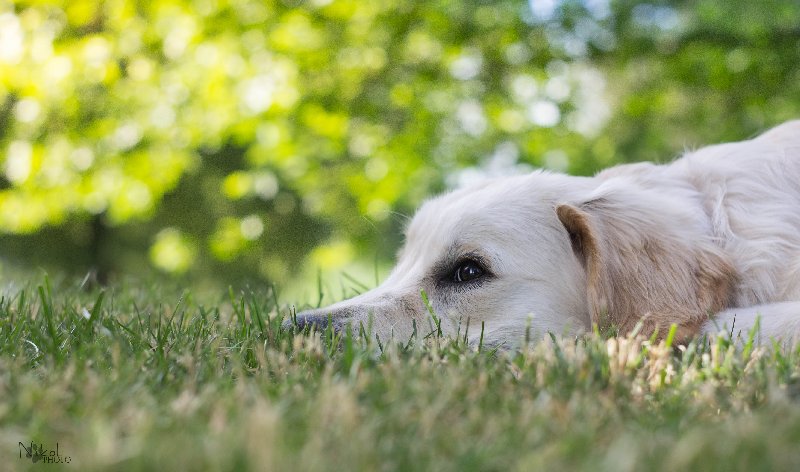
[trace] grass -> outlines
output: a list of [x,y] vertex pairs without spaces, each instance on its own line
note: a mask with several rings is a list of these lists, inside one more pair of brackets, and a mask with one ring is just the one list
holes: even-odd
[[[330,332],[315,334],[280,331],[280,322],[292,310],[279,306],[272,290],[204,294],[204,301],[190,291],[179,295],[155,284],[121,284],[102,292],[81,290],[76,283],[49,284],[45,278],[37,285],[4,288],[0,306],[0,470],[22,470],[60,467],[84,470],[536,470],[800,470],[800,352],[775,346],[736,346],[724,338],[677,348],[639,338],[607,338],[596,334],[576,339],[549,339],[513,352],[476,351],[461,340],[433,335],[405,347],[384,343],[382,349],[367,339],[341,338]],[[27,458],[19,443],[41,445],[46,455],[58,445],[58,456],[69,464],[52,465]]]

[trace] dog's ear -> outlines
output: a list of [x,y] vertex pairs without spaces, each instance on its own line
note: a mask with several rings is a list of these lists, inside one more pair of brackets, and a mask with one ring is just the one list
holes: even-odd
[[570,239],[574,253],[586,270],[587,298],[593,323],[602,328],[616,327],[621,334],[626,334],[642,321],[642,332],[648,335],[657,330],[659,339],[665,337],[672,323],[678,324],[677,334],[679,341],[696,334],[708,316],[728,306],[736,275],[730,263],[709,237],[704,235],[695,215],[675,205],[659,205],[651,196],[611,194],[575,205],[565,204],[557,206],[556,213]]

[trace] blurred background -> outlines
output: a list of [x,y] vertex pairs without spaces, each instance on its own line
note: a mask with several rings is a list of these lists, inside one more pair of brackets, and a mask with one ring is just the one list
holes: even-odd
[[800,117],[800,3],[796,0],[684,0],[643,2],[604,0],[411,1],[377,0],[20,1],[0,1],[0,276],[19,270],[43,270],[82,276],[92,271],[101,284],[127,274],[162,274],[188,283],[237,284],[248,281],[298,287],[298,295],[314,294],[317,276],[332,281],[336,298],[387,275],[407,217],[427,196],[474,179],[544,168],[586,176],[615,163],[644,160],[669,161],[688,149],[715,142],[744,139],[785,120]]

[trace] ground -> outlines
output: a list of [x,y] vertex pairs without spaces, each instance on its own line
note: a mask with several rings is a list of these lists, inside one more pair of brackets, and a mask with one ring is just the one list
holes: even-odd
[[235,291],[214,295],[170,290],[157,283],[121,283],[102,290],[81,288],[79,281],[52,283],[42,277],[31,284],[5,284],[0,302],[0,469],[9,470],[41,469],[56,460],[58,467],[85,470],[535,470],[800,470],[800,351],[770,344],[734,343],[724,336],[683,346],[595,334],[575,339],[553,338],[513,351],[496,351],[433,335],[400,345],[337,337],[329,332],[318,334],[281,332],[279,322],[293,311],[268,289]]

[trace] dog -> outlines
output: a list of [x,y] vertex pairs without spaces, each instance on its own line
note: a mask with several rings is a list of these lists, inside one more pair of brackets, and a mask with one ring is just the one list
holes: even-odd
[[405,340],[434,330],[488,345],[508,346],[549,333],[572,336],[600,328],[623,335],[635,331],[663,339],[672,328],[677,343],[702,335],[716,335],[723,330],[741,335],[760,323],[760,337],[800,340],[800,120],[784,123],[751,140],[704,147],[664,165],[638,163],[615,166],[590,177],[577,177],[544,171],[487,180],[426,201],[411,221],[395,267],[381,286],[353,298],[319,309],[300,312],[288,325],[359,330],[367,328],[380,339]]

